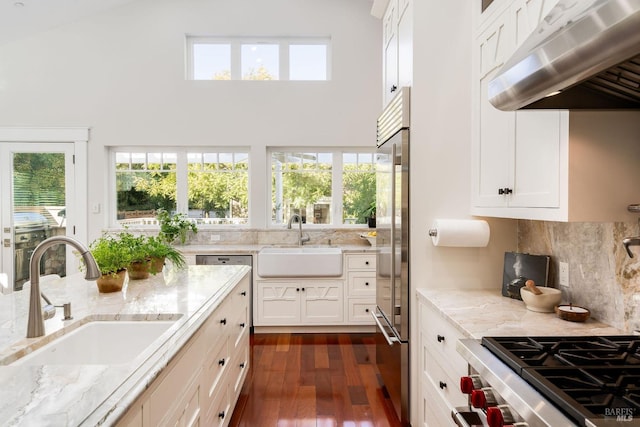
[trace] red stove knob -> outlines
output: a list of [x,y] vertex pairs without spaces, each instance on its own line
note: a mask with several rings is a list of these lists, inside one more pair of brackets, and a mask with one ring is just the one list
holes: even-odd
[[496,407],[489,407],[486,412],[486,416],[487,422],[489,427],[504,427],[504,417],[502,412],[500,408]]
[[487,405],[487,400],[484,391],[480,390],[472,390],[471,397],[471,403],[473,407],[482,409],[486,407]]
[[474,375],[475,376],[462,376],[460,379],[460,389],[462,393],[467,394],[471,394],[473,390],[482,388],[481,382],[478,376]]
[[471,404],[474,408],[484,409],[488,407],[497,406],[497,403],[492,390],[490,387],[486,387],[479,390],[477,389],[472,391],[470,398]]

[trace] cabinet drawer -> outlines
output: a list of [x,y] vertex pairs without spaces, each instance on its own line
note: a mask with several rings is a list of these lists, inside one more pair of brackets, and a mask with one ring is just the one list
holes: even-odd
[[455,424],[452,419],[451,414],[451,410],[448,404],[442,396],[437,390],[439,390],[428,380],[423,380],[421,383],[421,397],[420,395],[421,415],[425,418],[420,420],[421,422],[420,426],[435,427],[455,427]]
[[467,396],[459,390],[460,377],[466,374],[466,368],[456,371],[452,371],[441,364],[437,357],[433,357],[433,354],[426,350],[423,355],[424,359],[423,363],[426,365],[426,375],[431,381],[438,392],[449,404],[450,408],[467,404]]
[[230,373],[230,382],[233,386],[232,402],[235,401],[237,397],[240,393],[249,368],[250,358],[249,336],[246,334],[240,344],[236,352],[234,353],[232,367]]
[[[234,349],[238,347],[242,339],[246,336],[248,336],[249,331],[248,314],[248,306],[244,305],[239,307],[235,319],[231,322],[230,329],[230,334],[231,338],[230,342],[232,343]],[[232,349],[232,354],[234,351]]]
[[371,313],[375,310],[376,302],[374,299],[355,299],[351,298],[353,299],[349,299],[348,306],[348,319],[349,323],[370,324],[374,324]]
[[231,408],[228,388],[226,385],[221,388],[213,400],[205,417],[203,425],[209,427],[222,427],[228,425],[231,418]]
[[348,273],[348,290],[349,296],[374,296],[376,293],[376,273],[373,271],[360,271],[358,272],[352,272]]
[[207,397],[210,398],[215,394],[220,385],[224,383],[224,377],[230,363],[230,358],[228,350],[228,340],[225,340],[223,344],[219,347],[218,351],[206,360],[205,365],[205,381],[204,383]]
[[447,371],[465,373],[467,369],[467,363],[457,351],[456,346],[457,341],[466,337],[445,319],[432,309],[425,305],[421,305],[420,316],[420,322],[424,345],[429,351]]
[[349,271],[354,270],[368,270],[375,271],[376,265],[376,258],[375,254],[369,254],[365,255],[347,255],[347,267]]

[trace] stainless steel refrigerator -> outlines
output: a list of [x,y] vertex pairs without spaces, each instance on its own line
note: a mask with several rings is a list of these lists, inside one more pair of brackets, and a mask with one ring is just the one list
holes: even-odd
[[410,95],[409,88],[402,88],[378,119],[376,166],[376,240],[377,262],[376,293],[377,306],[373,316],[376,322],[376,361],[384,387],[403,425],[409,425],[409,368],[409,206],[409,117]]

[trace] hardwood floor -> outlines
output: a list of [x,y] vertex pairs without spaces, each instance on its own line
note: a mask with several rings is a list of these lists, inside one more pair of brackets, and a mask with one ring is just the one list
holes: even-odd
[[361,427],[400,427],[390,403],[383,395],[375,365],[375,346],[373,334],[258,334],[252,336],[252,366],[230,423],[231,427],[329,427],[338,426]]

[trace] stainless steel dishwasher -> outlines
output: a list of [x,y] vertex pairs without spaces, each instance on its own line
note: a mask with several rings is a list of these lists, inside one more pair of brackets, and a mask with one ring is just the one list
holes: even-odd
[[[252,255],[196,255],[196,265],[246,265],[252,267]],[[253,296],[252,298],[253,290],[253,272],[250,272],[250,279],[249,312],[249,320],[250,330],[253,331]]]

